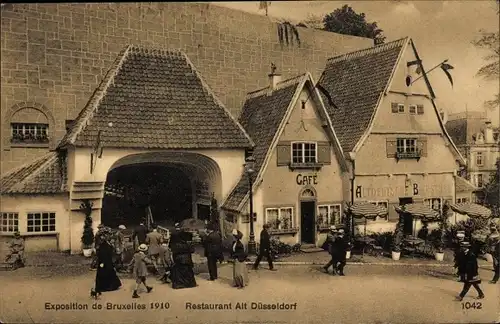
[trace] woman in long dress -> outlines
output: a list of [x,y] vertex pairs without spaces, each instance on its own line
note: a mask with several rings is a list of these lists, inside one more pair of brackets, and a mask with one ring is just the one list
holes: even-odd
[[119,289],[121,286],[121,282],[117,275],[113,264],[114,248],[109,241],[111,236],[106,235],[103,239],[99,247],[97,257],[97,270],[95,282],[95,293],[99,294],[106,291],[113,291]]
[[245,262],[247,257],[243,243],[241,241],[243,235],[240,231],[234,230],[233,232],[234,242],[232,247],[233,269],[233,286],[241,289],[248,285],[249,281],[248,274],[248,270]]
[[171,270],[171,274],[172,288],[175,289],[192,288],[197,286],[194,273],[194,264],[192,260],[193,247],[190,243],[192,240],[192,233],[181,231],[175,231],[171,236],[170,241],[171,253],[172,251],[173,266]]

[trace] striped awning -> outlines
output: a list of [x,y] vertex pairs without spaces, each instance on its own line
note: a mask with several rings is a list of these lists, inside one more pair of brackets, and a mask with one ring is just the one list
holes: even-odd
[[451,209],[456,212],[460,214],[466,215],[470,217],[478,217],[489,218],[491,215],[491,210],[483,206],[473,203],[459,203],[451,205]]
[[433,209],[426,205],[417,203],[410,203],[412,204],[407,204],[403,206],[396,206],[395,209],[398,213],[407,213],[412,215],[412,216],[420,218],[424,220],[430,221],[439,220],[440,216],[439,212]]
[[354,203],[350,208],[351,213],[354,218],[361,218],[374,219],[378,216],[383,216],[387,215],[388,211],[387,209],[381,206],[377,205],[367,202],[357,202],[359,203]]

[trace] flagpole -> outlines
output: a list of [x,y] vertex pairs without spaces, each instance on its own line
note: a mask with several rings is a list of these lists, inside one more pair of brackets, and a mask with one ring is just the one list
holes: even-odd
[[424,77],[423,73],[427,73],[427,74],[439,67],[444,63],[445,63],[449,60],[447,59],[445,60],[429,70],[430,71],[424,72],[423,70],[422,74],[423,75],[419,77],[414,80],[410,83],[410,85],[414,83],[418,80]]

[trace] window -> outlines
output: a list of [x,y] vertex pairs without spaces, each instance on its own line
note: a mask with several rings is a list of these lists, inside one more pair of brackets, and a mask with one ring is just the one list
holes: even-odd
[[292,164],[315,163],[317,162],[317,148],[316,143],[302,142],[292,143]]
[[3,212],[1,213],[0,214],[0,232],[2,232],[11,233],[19,230],[18,223],[19,219],[18,218],[18,213],[13,213]]
[[40,124],[30,123],[32,124],[24,123],[11,123],[11,141],[15,143],[48,143],[49,140],[48,135],[48,124]]
[[483,153],[481,152],[477,152],[476,155],[476,165],[478,166],[482,166],[483,164]]
[[27,213],[27,232],[51,232],[56,230],[55,225],[55,213]]
[[476,177],[477,181],[476,179],[477,187],[482,187],[483,185],[483,175],[481,174],[477,174]]
[[442,199],[440,198],[430,198],[424,200],[424,204],[428,205],[431,208],[437,211],[441,211],[442,205]]
[[404,113],[405,109],[405,105],[401,103],[393,103],[395,102],[391,103],[391,109],[392,113]]
[[338,225],[342,223],[342,209],[340,204],[334,204],[330,205],[318,205],[318,209],[317,224],[320,226],[325,226]]
[[396,150],[397,148],[397,153],[416,153],[417,151],[417,140],[415,139],[408,139],[400,138],[398,139],[397,140],[397,145]]
[[420,114],[424,114],[424,106],[422,105],[417,105],[417,114],[422,115]]
[[[245,214],[243,214],[242,217],[242,223],[250,223],[250,220],[249,213]],[[257,214],[255,213],[253,213],[253,222],[255,223],[257,220]]]
[[409,113],[412,114],[416,114],[417,112],[417,106],[415,105],[409,105]]
[[266,222],[270,225],[270,229],[292,229],[294,224],[293,225],[294,220],[293,207],[282,207],[278,208],[266,208]]
[[[377,206],[381,206],[385,208],[388,212],[388,201],[385,200],[381,201],[370,201],[368,202]],[[377,216],[377,219],[375,220],[388,220],[388,214],[384,216]]]
[[469,202],[469,199],[465,197],[463,198],[457,198],[456,201],[458,203],[465,203]]

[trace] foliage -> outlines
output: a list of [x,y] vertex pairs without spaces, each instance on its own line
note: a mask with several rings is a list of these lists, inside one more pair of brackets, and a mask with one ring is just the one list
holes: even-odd
[[285,46],[294,45],[296,42],[299,48],[301,46],[301,42],[299,34],[297,28],[292,24],[288,21],[284,21],[277,24],[278,31],[278,37],[280,45],[282,46],[287,45]]
[[326,15],[323,20],[324,26],[324,30],[337,33],[348,35],[370,38],[374,40],[374,44],[377,45],[384,43],[385,39],[383,35],[383,30],[379,28],[376,22],[368,22],[364,13],[357,14],[349,5],[345,5],[341,8],[339,8]]
[[392,251],[395,252],[401,252],[401,247],[403,239],[404,233],[404,215],[403,213],[399,213],[399,218],[398,222],[396,226],[396,229],[393,236],[392,245]]
[[452,225],[447,229],[446,234],[446,242],[447,246],[451,247],[458,231],[465,231],[465,239],[469,241],[474,241],[478,242],[482,236],[488,235],[489,231],[489,220],[484,218],[479,218],[470,218],[465,221],[461,221],[456,224]]
[[369,236],[375,240],[375,244],[382,247],[384,251],[390,251],[392,244],[394,233],[390,231],[386,232],[380,233],[373,233],[369,235]]
[[80,211],[83,212],[85,216],[83,232],[81,239],[81,241],[85,248],[87,248],[91,246],[94,240],[94,235],[93,231],[92,224],[93,221],[91,216],[93,204],[89,200],[85,200],[80,206]]
[[484,202],[486,206],[492,210],[492,217],[500,217],[500,159],[498,159],[496,163],[497,169],[492,175],[491,179],[486,185],[484,189],[485,197]]
[[[476,47],[484,50],[488,52],[488,55],[484,57],[486,64],[478,70],[477,75],[482,77],[486,80],[498,81],[500,74],[499,54],[500,56],[500,41],[499,32],[487,32],[481,29],[481,37],[477,39],[472,42]],[[494,99],[490,100],[485,103],[487,107],[494,108],[500,106],[500,98],[498,92]]]
[[285,255],[290,255],[288,254],[299,252],[300,250],[301,244],[290,245],[283,242],[277,237],[272,236],[270,241],[271,251],[271,255],[274,257]]

